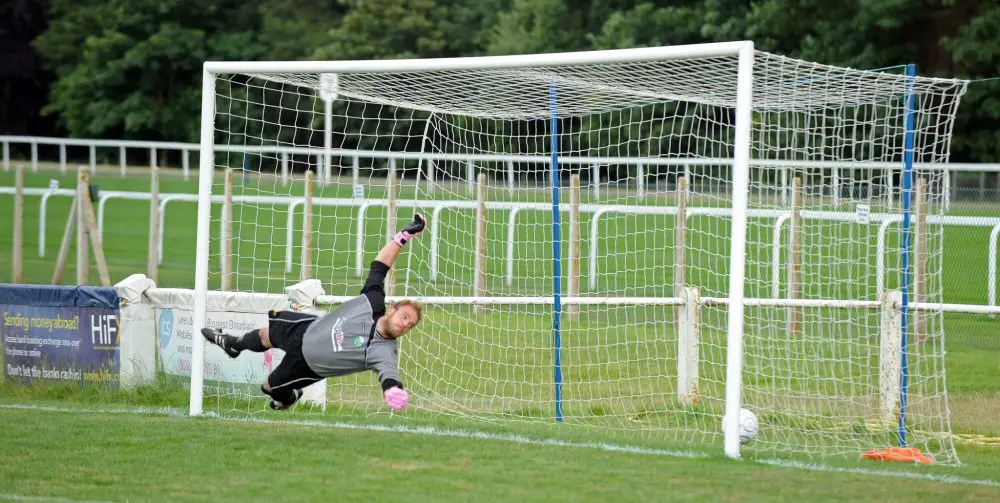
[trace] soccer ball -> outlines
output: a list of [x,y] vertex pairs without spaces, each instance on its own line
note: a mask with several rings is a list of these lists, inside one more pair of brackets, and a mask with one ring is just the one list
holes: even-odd
[[[757,437],[759,433],[759,421],[756,415],[747,409],[741,407],[740,411],[738,423],[740,443],[745,445]],[[724,417],[722,422],[723,430],[724,434],[729,423],[728,417]]]

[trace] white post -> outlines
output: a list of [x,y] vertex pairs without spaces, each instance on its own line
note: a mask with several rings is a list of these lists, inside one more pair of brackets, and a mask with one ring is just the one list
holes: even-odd
[[[159,211],[159,229],[161,230],[158,239],[157,264],[162,264],[164,253],[164,234],[163,229],[165,229],[165,215],[167,204],[172,201],[177,199],[177,195],[173,196],[167,195],[160,200]],[[220,264],[221,262],[221,254],[220,256]],[[156,167],[157,171],[160,169]]]
[[782,214],[775,221],[772,237],[772,298],[778,299],[780,295],[780,277],[781,265],[780,261],[781,255],[781,231],[784,221],[790,218],[790,214]]
[[395,180],[398,180],[396,160],[395,158],[389,158],[387,162],[388,162],[388,172],[390,176],[396,177]]
[[33,173],[37,173],[38,169],[38,148],[37,143],[33,141],[31,144],[31,169]]
[[[199,175],[199,192],[197,212],[197,227],[193,327],[196,331],[205,326],[209,269],[209,250],[211,215],[211,202],[214,162],[215,98],[215,75],[203,70]],[[189,415],[199,415],[203,412],[204,352],[204,337],[193,337],[189,410]]]
[[300,281],[304,281],[312,278],[312,248],[313,226],[312,220],[313,196],[312,171],[307,170],[305,173],[304,204],[303,209],[303,225],[301,247]]
[[475,167],[471,159],[467,161],[466,165],[467,191],[468,195],[472,196],[475,192]]
[[359,158],[355,155],[352,159],[352,180],[353,184],[352,187],[359,184],[360,177],[360,173]]
[[893,425],[896,421],[896,415],[899,410],[900,398],[901,342],[900,337],[902,314],[901,310],[902,296],[898,290],[887,290],[881,298],[882,306],[881,311],[880,338],[879,380],[881,395],[881,410],[880,419]]
[[47,202],[52,195],[50,191],[41,196],[39,211],[39,231],[38,235],[39,249],[39,257],[45,257],[45,234],[46,224],[47,216],[46,218]]
[[[577,172],[571,176],[570,184],[569,247],[567,279],[567,297],[578,297],[580,293],[581,237],[580,198],[580,176]],[[570,320],[578,318],[580,308],[579,304],[568,304],[564,309]]]
[[600,164],[592,164],[592,170],[591,181],[592,183],[593,195],[595,199],[600,197]]
[[[801,234],[801,210],[803,191],[802,178],[794,177],[792,187],[792,206],[790,218],[789,245],[787,276],[787,298],[797,300],[800,296],[801,284],[800,286],[802,261]],[[800,327],[799,317],[800,307],[790,306],[787,310],[787,335],[797,334]]]
[[688,211],[686,193],[687,195],[687,178],[682,176],[678,179],[676,191],[676,197],[677,213],[675,226],[674,247],[673,281],[674,285],[674,295],[681,296],[681,291],[686,285],[686,227]]
[[332,174],[332,110],[333,99],[324,93],[324,167],[322,180],[324,184],[329,184],[331,180]]
[[150,204],[149,231],[147,250],[147,277],[155,282],[157,280],[157,276],[160,253],[160,234],[162,231],[160,224],[161,217],[160,215],[158,183],[158,169],[154,168],[151,171]]
[[295,208],[303,201],[293,201],[289,203],[287,210],[286,230],[285,259],[285,273],[290,273],[292,270],[292,261],[294,242],[294,220]]
[[597,269],[598,257],[599,237],[598,233],[600,218],[605,213],[611,211],[609,208],[605,207],[594,212],[591,218],[590,236],[588,241],[590,245],[589,276],[589,286],[592,290],[597,288]]
[[[742,392],[743,337],[744,319],[744,294],[748,195],[751,118],[754,47],[753,42],[745,42],[739,49],[733,173],[732,215],[729,285],[729,297],[727,351],[725,416],[735,421],[739,416]],[[739,431],[735,426],[725,428],[724,451],[727,456],[737,459],[740,455]]]
[[158,167],[156,156],[157,156],[157,151],[155,147],[151,147],[150,150],[150,167],[153,168]]
[[63,143],[59,143],[59,155],[60,173],[66,173],[67,169],[67,162],[66,145]]
[[637,163],[637,190],[636,194],[637,198],[643,198],[645,194],[645,178],[644,165],[641,163]]
[[[916,180],[915,217],[913,228],[914,235],[912,265],[912,285],[910,302],[917,303],[926,301],[927,281],[926,277],[928,253],[927,254],[929,233],[927,227],[927,180],[919,176]],[[920,340],[926,337],[925,326],[926,317],[924,313],[915,309],[912,313],[912,328],[911,333]]]
[[997,287],[996,283],[997,273],[997,255],[998,237],[1000,237],[1000,223],[992,228],[989,240],[988,253],[988,272],[987,276],[988,286],[988,303],[991,307],[997,305]]
[[884,172],[884,180],[885,204],[887,209],[891,209],[893,200],[893,186],[892,181],[893,171],[889,167],[882,171]]
[[[387,191],[386,195],[387,199],[386,238],[391,239],[397,231],[397,224],[396,220],[397,214],[398,189],[397,174],[393,165],[387,177]],[[391,268],[385,278],[385,291],[387,296],[392,296],[395,292],[395,276],[394,272]]]
[[510,159],[507,163],[507,177],[508,193],[512,196],[514,192],[515,188],[515,171],[514,162]]
[[96,174],[96,145],[89,145],[89,164],[90,170],[92,174]]
[[692,287],[685,287],[679,291],[679,296],[684,302],[678,309],[678,354],[677,358],[678,400],[683,405],[690,406],[697,405],[700,401],[698,380],[699,376],[700,305],[700,298],[699,289]]
[[[430,281],[436,281],[438,276],[439,239],[440,215],[445,206],[438,206],[433,210],[430,223],[431,227],[430,232],[430,262],[429,266],[430,272]],[[359,221],[359,228],[361,224]],[[360,276],[360,270],[358,275]]]
[[435,176],[436,162],[432,159],[427,160],[427,194],[433,195],[435,188]]
[[[944,193],[944,211],[946,212],[950,210],[950,205],[952,189],[951,177],[949,165],[945,163],[944,170],[944,174],[942,182],[943,186],[942,188]],[[1000,177],[1000,174],[997,175]]]
[[[366,212],[371,203],[365,202],[359,206],[358,211],[356,229],[356,239],[355,244],[356,248],[355,257],[355,275],[360,278],[363,274],[365,226],[365,218]],[[431,232],[432,251],[436,233]],[[432,279],[434,272],[433,251],[432,253],[432,261],[431,265]],[[432,218],[431,222],[433,227],[436,219]]]
[[520,209],[517,207],[511,207],[508,219],[507,248],[506,254],[507,258],[506,283],[510,287],[513,283],[514,253],[515,231],[516,217]]
[[220,290],[225,291],[231,290],[233,270],[232,265],[232,246],[233,224],[232,220],[233,210],[233,172],[232,168],[227,168],[224,177],[224,199],[221,220],[222,231],[220,236],[222,240],[221,247],[221,283]]
[[782,168],[781,171],[781,190],[782,194],[781,201],[783,206],[788,206],[788,194],[789,172],[791,168]]
[[189,151],[185,149],[181,150],[182,160],[182,168],[183,178],[185,181],[189,180],[190,171],[189,162]]
[[[476,297],[484,297],[486,294],[487,262],[487,227],[486,223],[487,219],[487,208],[486,204],[487,194],[487,190],[486,177],[485,173],[480,173],[477,178],[477,210],[475,252],[475,261],[474,284]],[[477,304],[474,310],[475,313],[482,313],[484,310],[481,305]]]
[[877,236],[876,249],[876,295],[881,296],[883,292],[885,272],[885,238],[888,227],[893,223],[901,221],[901,218],[888,218],[880,224]]
[[127,169],[126,148],[123,144],[119,149],[120,177],[125,177]]
[[833,202],[834,206],[839,206],[840,202],[840,187],[839,168],[835,166],[832,169],[832,192]]
[[[688,212],[687,195],[687,180],[686,176],[680,176],[677,181],[675,200],[677,209],[674,237],[673,272],[673,296],[683,297],[686,286],[686,228]],[[679,334],[684,330],[681,311],[685,310],[685,306],[674,306],[675,319],[677,323],[676,328]]]
[[287,152],[281,152],[280,157],[281,170],[282,184],[286,187],[289,183],[289,161]]

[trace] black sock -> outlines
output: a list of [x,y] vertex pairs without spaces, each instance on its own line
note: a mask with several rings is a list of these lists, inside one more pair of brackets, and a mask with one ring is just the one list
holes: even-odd
[[252,352],[264,352],[267,348],[264,347],[259,335],[259,329],[255,329],[245,334],[240,338],[238,338],[231,344],[233,348],[241,350],[248,350]]

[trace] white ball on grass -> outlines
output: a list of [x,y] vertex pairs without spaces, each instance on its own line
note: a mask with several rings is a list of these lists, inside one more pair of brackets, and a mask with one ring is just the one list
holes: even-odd
[[[760,424],[756,414],[746,408],[741,408],[738,421],[736,426],[739,430],[739,436],[741,444],[745,445],[755,439],[759,433]],[[728,416],[723,418],[722,425],[722,430],[724,434],[729,423]]]

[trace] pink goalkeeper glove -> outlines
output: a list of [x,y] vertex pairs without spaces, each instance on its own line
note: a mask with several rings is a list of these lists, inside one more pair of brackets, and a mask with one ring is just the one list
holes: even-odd
[[408,393],[400,387],[392,387],[384,392],[384,397],[387,404],[393,409],[398,411],[404,409],[408,403]]
[[424,230],[426,223],[426,219],[419,213],[415,215],[413,220],[393,237],[394,241],[401,247],[405,245],[410,240]]

